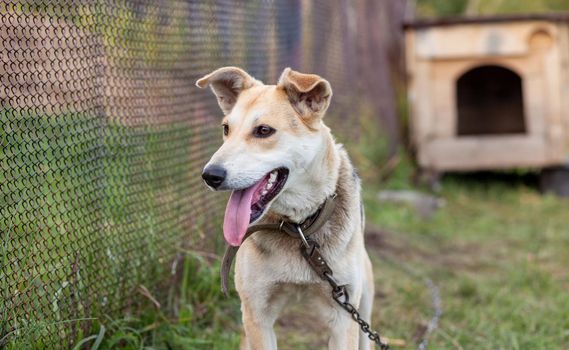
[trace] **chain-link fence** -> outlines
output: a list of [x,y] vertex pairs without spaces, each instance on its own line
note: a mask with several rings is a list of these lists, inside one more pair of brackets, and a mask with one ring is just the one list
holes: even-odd
[[220,196],[207,193],[199,176],[203,165],[220,141],[220,110],[209,92],[194,88],[195,79],[223,65],[240,66],[267,83],[274,83],[284,67],[319,73],[330,80],[335,91],[333,108],[342,125],[356,127],[357,118],[347,118],[362,87],[361,79],[389,81],[389,77],[373,76],[374,72],[362,73],[358,58],[359,18],[369,1],[173,1],[45,1],[8,0],[0,3],[0,252],[0,346],[24,336],[40,343],[65,348],[90,332],[91,318],[107,314],[115,315],[133,308],[145,287],[156,292],[158,283],[175,270],[179,248],[196,245],[214,247],[219,241]]

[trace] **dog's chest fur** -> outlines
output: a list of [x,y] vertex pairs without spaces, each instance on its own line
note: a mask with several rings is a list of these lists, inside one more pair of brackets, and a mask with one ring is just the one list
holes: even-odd
[[[360,192],[360,182],[345,151],[340,145],[337,149],[339,158],[338,180],[336,186],[336,206],[331,217],[318,232],[314,233],[311,238],[321,246],[321,252],[334,272],[335,276],[349,279],[348,270],[345,265],[358,256],[359,249],[363,248],[363,241]],[[322,282],[319,278],[311,269],[300,253],[300,240],[279,232],[261,231],[256,233],[243,244],[237,255],[236,270],[236,280],[241,279],[243,284],[248,284],[247,278],[267,278],[266,282],[275,283],[310,284]],[[271,220],[270,214],[266,220]]]

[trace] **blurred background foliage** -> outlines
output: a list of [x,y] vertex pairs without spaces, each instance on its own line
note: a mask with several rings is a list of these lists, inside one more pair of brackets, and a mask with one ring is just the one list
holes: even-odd
[[417,0],[417,17],[424,17],[454,16],[463,15],[483,15],[517,13],[528,13],[558,11],[569,11],[569,1],[565,0],[454,0],[450,1],[446,0]]

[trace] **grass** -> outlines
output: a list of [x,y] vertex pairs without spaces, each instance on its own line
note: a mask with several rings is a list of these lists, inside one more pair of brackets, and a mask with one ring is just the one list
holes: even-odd
[[523,13],[537,13],[561,11],[569,11],[569,4],[564,0],[455,0],[451,1],[439,0],[419,0],[416,2],[417,8],[417,15],[421,17],[453,16],[460,15],[489,15],[500,14]]
[[[20,124],[3,124],[1,167],[11,169],[12,182],[3,177],[3,201],[12,219],[0,222],[3,231],[0,292],[8,296],[16,288],[26,308],[18,309],[5,302],[0,307],[1,344],[8,349],[48,349],[52,345],[41,341],[49,334],[69,338],[69,330],[74,330],[76,348],[109,349],[235,349],[239,343],[240,325],[239,303],[235,294],[227,300],[219,290],[219,258],[211,254],[181,249],[179,237],[201,225],[185,185],[191,165],[176,160],[185,158],[184,142],[192,137],[185,128],[135,129],[108,124],[102,139],[97,119],[75,115],[57,119],[42,118],[8,110]],[[349,146],[364,178],[367,225],[366,240],[375,267],[376,293],[374,324],[388,338],[402,340],[405,349],[413,349],[432,313],[429,294],[421,277],[432,278],[440,289],[445,314],[431,340],[431,349],[569,349],[569,253],[569,233],[566,223],[569,201],[538,194],[531,174],[499,174],[444,177],[440,196],[446,200],[446,206],[427,219],[412,206],[380,203],[376,194],[382,189],[417,190],[408,185],[413,168],[404,158],[386,184],[377,184],[378,165],[385,156],[386,145],[377,141],[368,120],[362,117],[359,144]],[[276,324],[281,349],[323,349],[327,339],[306,307],[295,306]],[[63,207],[69,192],[80,191],[93,182],[104,182],[105,192],[93,191],[99,212],[90,212],[90,196],[78,196],[74,207]],[[90,255],[89,240],[70,240],[67,233],[92,237],[105,256]],[[110,306],[143,298],[143,303],[134,304],[119,318]],[[178,256],[172,277],[163,257],[171,253]],[[60,140],[55,146],[35,141],[34,137]],[[187,228],[179,219],[185,213],[194,219]],[[102,230],[93,225],[102,214],[107,220]],[[90,161],[102,150],[108,153],[104,160]],[[33,267],[31,275],[14,263]],[[164,277],[162,288],[156,288],[157,275]],[[141,210],[147,214],[143,220],[133,215]],[[38,192],[21,192],[19,188],[37,188]],[[81,266],[75,276],[67,274],[76,266]],[[13,145],[29,144],[25,152]],[[73,231],[76,224],[89,230]],[[28,128],[41,131],[29,136]],[[153,295],[154,290],[162,290],[164,295]],[[18,164],[35,164],[28,169]],[[38,216],[26,217],[27,210]],[[74,293],[82,298],[74,303]]]
[[[96,119],[72,116],[58,120],[18,114],[21,125],[3,127],[3,168],[12,169],[13,182],[4,182],[2,199],[13,220],[1,222],[4,237],[0,257],[3,277],[0,286],[3,296],[20,289],[18,297],[27,300],[23,310],[6,303],[0,305],[2,344],[8,349],[46,349],[52,346],[42,341],[48,333],[68,338],[70,330],[75,330],[76,347],[99,349],[234,349],[238,346],[240,330],[239,302],[235,294],[226,300],[219,290],[219,258],[213,254],[181,249],[179,237],[201,225],[184,184],[191,165],[175,161],[186,156],[182,144],[192,137],[182,128],[132,130],[110,124],[101,139]],[[404,349],[413,349],[431,315],[430,297],[421,276],[429,277],[439,285],[445,314],[431,340],[431,349],[569,349],[569,253],[569,231],[566,226],[569,201],[538,194],[531,175],[501,174],[444,177],[440,196],[446,200],[446,206],[427,219],[412,206],[380,203],[376,196],[380,189],[413,189],[408,182],[414,168],[404,158],[387,184],[377,184],[378,165],[385,156],[385,145],[363,127],[358,138],[362,144],[349,146],[364,178],[368,249],[375,265],[376,293],[374,324],[387,337],[405,342]],[[281,349],[321,349],[327,340],[306,307],[294,307],[277,323]],[[100,212],[90,212],[89,197],[79,197],[74,207],[61,206],[69,192],[83,189],[87,180],[104,182],[105,192],[93,192]],[[100,238],[92,241],[106,256],[89,255],[88,241],[70,240],[66,232]],[[118,317],[111,306],[141,298]],[[60,141],[55,147],[24,138],[43,136]],[[178,256],[176,269],[165,264],[165,251]],[[103,148],[109,154],[95,164],[89,160]],[[33,210],[38,218],[23,215],[39,203],[50,210]],[[93,225],[102,214],[107,219],[103,231]],[[177,219],[187,212],[193,219],[188,227]],[[128,209],[137,208],[148,214],[143,221]],[[43,135],[27,136],[27,128],[39,129]],[[31,144],[25,153],[12,146],[24,143]],[[39,192],[20,192],[17,188],[36,187]],[[76,225],[89,227],[88,231],[72,231]],[[17,270],[14,262],[35,268]],[[18,164],[36,164],[24,172]],[[156,287],[156,276],[162,276],[164,285]],[[76,275],[68,275],[75,265],[80,267]],[[70,143],[75,153],[64,153]],[[73,302],[74,294],[81,296],[80,302]],[[84,161],[96,168],[82,168]],[[6,334],[16,321],[16,330]],[[40,225],[44,216],[50,220]],[[52,240],[35,240],[54,236]],[[152,295],[162,289],[162,295]],[[8,314],[19,310],[25,313]]]
[[[439,326],[431,338],[431,349],[567,349],[569,345],[569,269],[569,254],[569,231],[565,228],[569,201],[538,194],[532,183],[532,175],[500,174],[480,174],[465,176],[446,176],[440,196],[446,200],[446,205],[429,218],[419,215],[413,206],[381,203],[375,198],[380,187],[372,182],[366,184],[365,198],[368,223],[366,235],[368,250],[374,263],[376,283],[376,300],[373,324],[387,337],[406,342],[395,349],[413,349],[432,314],[430,295],[421,278],[430,277],[440,287],[444,313]],[[235,294],[228,300],[220,295],[218,273],[219,259],[188,254],[174,313],[150,307],[144,316],[137,319],[101,322],[108,328],[100,349],[235,349],[238,343],[240,331],[238,301]],[[326,340],[306,307],[294,307],[276,324],[280,349],[324,349]],[[401,164],[390,182],[380,188],[411,189],[407,180],[412,168],[407,164]]]
[[[99,345],[101,349],[233,349],[238,347],[239,339],[239,330],[237,322],[239,310],[238,301],[234,298],[225,298],[219,291],[219,264],[214,263],[217,259],[212,259],[210,255],[204,256],[194,253],[186,252],[182,269],[182,282],[172,301],[172,305],[158,306],[151,302],[147,302],[146,311],[135,318],[131,317],[123,319],[108,319],[100,320],[100,325],[104,327],[108,336],[103,336]],[[91,343],[95,342],[94,338]]]
[[[102,327],[106,333],[101,338],[98,349],[237,349],[239,342],[239,304],[236,298],[226,298],[219,292],[219,265],[217,259],[208,254],[204,256],[193,252],[185,252],[181,273],[182,281],[178,286],[179,288],[170,300],[169,305],[157,305],[149,299],[143,312],[138,316],[121,319],[108,318],[99,320],[98,333]],[[85,344],[90,345],[95,344],[95,337]]]
[[374,191],[368,191],[366,201],[369,222],[382,229],[374,234],[381,238],[374,256],[379,289],[385,297],[382,309],[382,299],[378,300],[379,316],[387,334],[410,341],[414,329],[420,329],[427,317],[424,306],[428,298],[419,294],[417,282],[403,276],[396,264],[402,264],[432,278],[440,286],[445,314],[438,330],[432,338],[432,349],[565,349],[569,347],[569,281],[567,248],[569,244],[569,231],[565,228],[569,201],[540,195],[521,175],[494,175],[452,176],[444,179],[441,195],[448,203],[430,219],[421,218],[413,207],[378,203],[375,199]]

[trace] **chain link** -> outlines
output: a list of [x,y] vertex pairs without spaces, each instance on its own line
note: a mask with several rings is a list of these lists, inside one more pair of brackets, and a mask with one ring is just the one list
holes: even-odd
[[[390,349],[389,345],[381,340],[379,332],[372,330],[369,323],[362,319],[358,311],[349,301],[349,296],[346,285],[340,285],[333,276],[333,272],[322,255],[319,250],[320,246],[316,242],[311,239],[306,237],[300,227],[296,226],[299,237],[302,241],[300,247],[301,253],[310,266],[323,280],[327,281],[332,288],[332,298],[345,310],[350,314],[352,318],[360,327],[361,331],[381,349],[386,350]],[[442,310],[439,290],[435,284],[429,279],[425,277],[424,281],[431,292],[434,314],[420,343],[418,349],[423,350],[428,346],[429,338],[430,334],[436,329],[440,318],[442,314]],[[419,275],[408,269],[403,269],[408,273],[419,278]],[[400,264],[396,265],[401,268]]]
[[369,323],[362,319],[358,311],[349,301],[349,296],[346,285],[340,285],[335,279],[329,266],[319,251],[319,245],[311,239],[307,239],[298,226],[297,228],[303,242],[300,246],[301,253],[310,266],[321,278],[329,283],[332,288],[332,298],[345,310],[350,313],[352,318],[359,326],[362,332],[382,350],[390,350],[389,345],[383,342],[378,331],[372,330]]
[[345,285],[338,285],[335,281],[332,276],[327,274],[326,279],[333,288],[332,292],[332,296],[335,301],[345,310],[350,313],[353,320],[359,325],[362,332],[367,335],[369,339],[379,346],[383,350],[388,350],[390,349],[388,344],[383,342],[378,331],[372,330],[370,324],[363,319],[361,317],[358,311],[349,301],[349,295]]

